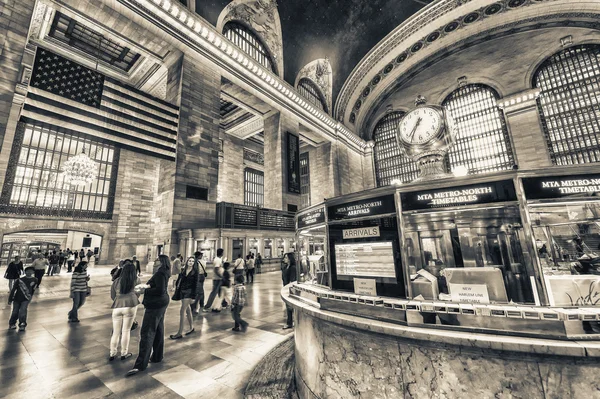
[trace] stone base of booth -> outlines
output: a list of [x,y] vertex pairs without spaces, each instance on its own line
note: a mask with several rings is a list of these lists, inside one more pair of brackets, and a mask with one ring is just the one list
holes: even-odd
[[295,339],[296,385],[300,399],[351,398],[529,398],[585,398],[600,397],[599,366],[600,344],[596,342],[574,342],[475,334],[451,331],[443,332],[403,326],[325,311],[287,296],[284,289],[281,296],[295,308]]

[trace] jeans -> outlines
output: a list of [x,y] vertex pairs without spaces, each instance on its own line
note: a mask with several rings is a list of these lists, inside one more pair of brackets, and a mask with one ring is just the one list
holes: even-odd
[[215,280],[217,279],[213,279],[213,287],[207,302],[206,301],[205,309],[210,309],[212,305],[220,290],[221,284],[222,284],[222,280],[221,279]]
[[287,318],[286,326],[293,326],[293,308],[286,306]]
[[232,310],[232,317],[235,323],[234,327],[237,329],[241,327],[241,329],[245,331],[248,327],[248,323],[241,318],[241,311],[243,310],[243,306],[239,305],[233,305]]
[[121,351],[122,357],[128,353],[130,338],[130,333],[137,311],[137,306],[134,307],[130,307],[116,308],[112,310],[112,314],[113,330],[110,342],[110,356],[116,356],[120,337]]
[[14,286],[18,279],[8,279],[9,290],[9,294],[11,292]]
[[67,260],[68,270],[67,272],[72,272],[72,269],[74,261],[70,261],[72,260],[68,261]]
[[142,323],[139,347],[139,353],[135,363],[134,368],[141,371],[146,369],[150,360],[154,363],[162,362],[164,349],[164,318],[167,306],[157,309],[146,309]]
[[254,274],[255,270],[254,268],[250,269],[247,269],[246,272],[246,279],[248,283],[249,283],[253,282],[254,278]]
[[28,324],[26,323],[27,319],[27,312],[30,301],[26,301],[18,302],[13,302],[12,312],[9,321],[9,326],[15,325],[18,318],[19,325],[24,327]]
[[44,269],[38,270],[37,268],[34,272],[35,277],[38,281],[37,283],[37,287],[38,289],[42,281],[42,279],[45,273],[45,271]]
[[52,275],[55,273],[59,274],[58,273],[58,264],[50,264],[49,268],[48,269],[47,275],[53,276]]
[[78,310],[85,304],[87,292],[74,292],[72,293],[73,299],[73,307],[68,316],[70,320],[78,320]]

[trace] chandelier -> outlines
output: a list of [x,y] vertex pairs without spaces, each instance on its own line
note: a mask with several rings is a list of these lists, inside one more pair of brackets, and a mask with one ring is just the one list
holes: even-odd
[[97,164],[89,156],[85,154],[85,147],[81,153],[67,160],[63,166],[63,174],[65,182],[75,186],[91,184],[96,178]]

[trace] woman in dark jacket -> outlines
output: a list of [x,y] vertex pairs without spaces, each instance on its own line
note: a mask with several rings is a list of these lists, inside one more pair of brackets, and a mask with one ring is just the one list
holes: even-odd
[[[284,255],[284,265],[282,271],[282,278],[284,286],[296,281],[297,281],[297,277],[296,262],[294,253],[291,252]],[[293,328],[293,309],[286,304],[287,317],[286,324],[283,328],[283,330]]]
[[176,289],[172,300],[181,300],[180,317],[179,329],[177,333],[169,337],[174,340],[182,338],[182,336],[186,314],[190,326],[190,330],[184,334],[187,335],[191,334],[195,331],[193,323],[193,319],[191,305],[199,294],[199,290],[200,286],[199,281],[199,268],[198,263],[194,257],[189,257],[180,273],[176,283]]
[[165,313],[170,301],[169,296],[167,292],[170,275],[170,262],[167,255],[160,255],[157,261],[158,267],[151,279],[144,285],[139,287],[145,289],[143,303],[146,308],[141,329],[139,348],[139,354],[137,358],[133,369],[129,370],[126,376],[130,376],[146,369],[150,360],[154,363],[162,362],[164,347],[164,319]]

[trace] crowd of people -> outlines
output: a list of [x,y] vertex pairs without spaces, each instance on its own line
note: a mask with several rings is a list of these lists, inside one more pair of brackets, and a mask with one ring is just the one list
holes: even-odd
[[[232,266],[227,260],[222,249],[218,249],[211,268],[207,267],[201,252],[197,252],[186,260],[179,254],[170,258],[161,254],[155,261],[151,278],[145,284],[140,281],[141,272],[140,263],[134,255],[131,259],[121,260],[117,266],[111,270],[112,282],[110,293],[112,302],[112,330],[108,360],[113,361],[120,355],[121,361],[134,356],[129,350],[131,332],[138,327],[136,316],[141,297],[145,310],[140,330],[139,351],[133,367],[126,375],[130,376],[146,369],[150,362],[156,363],[162,361],[164,353],[164,321],[167,308],[171,300],[180,302],[178,331],[168,337],[174,341],[194,333],[194,318],[200,311],[218,313],[225,309],[230,309],[233,322],[232,332],[247,332],[248,324],[242,317],[242,312],[247,303],[245,283],[254,283],[254,271],[257,264],[253,254],[245,256],[239,255]],[[35,290],[40,284],[45,271],[49,275],[58,274],[66,260],[71,277],[70,294],[73,303],[68,315],[68,322],[79,323],[79,311],[91,293],[87,268],[90,260],[85,254],[77,256],[80,260],[76,263],[76,251],[67,250],[34,257],[32,264],[25,267],[17,255],[7,269],[5,276],[9,281],[9,302],[13,307],[9,323],[9,329],[16,329],[18,320],[20,332],[27,326],[27,310]],[[285,254],[282,264],[282,277],[284,285],[296,280],[296,270],[294,253]],[[284,329],[293,328],[292,308],[287,308],[287,320]],[[205,297],[204,283],[209,276],[212,281],[210,293]]]

